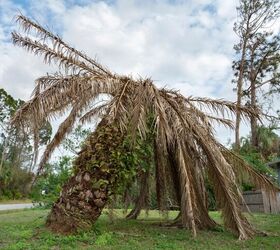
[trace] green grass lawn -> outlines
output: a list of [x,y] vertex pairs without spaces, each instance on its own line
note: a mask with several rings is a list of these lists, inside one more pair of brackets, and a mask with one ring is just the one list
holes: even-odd
[[[200,231],[194,240],[189,231],[182,229],[164,227],[159,224],[166,221],[166,216],[160,216],[157,211],[150,211],[148,218],[144,212],[138,220],[128,221],[124,219],[121,210],[115,210],[115,218],[111,220],[106,211],[100,218],[90,232],[82,232],[76,235],[64,236],[52,234],[43,225],[49,210],[35,209],[28,210],[0,212],[0,249],[47,249],[118,249],[118,250],[133,249],[212,249],[280,249],[280,215],[271,215],[257,214],[249,220],[259,229],[267,232],[270,236],[262,237],[258,236],[251,240],[245,241],[239,241],[231,234],[223,230],[217,231]],[[211,216],[218,221],[222,220],[218,212],[211,212]],[[169,212],[169,220],[175,217],[177,212]]]

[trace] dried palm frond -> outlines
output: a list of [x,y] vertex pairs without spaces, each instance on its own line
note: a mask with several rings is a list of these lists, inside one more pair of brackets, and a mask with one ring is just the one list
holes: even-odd
[[[70,107],[72,110],[68,118],[63,122],[54,138],[47,147],[42,158],[39,168],[40,170],[49,158],[51,153],[60,143],[71,130],[77,118],[82,115],[83,111],[87,109],[90,105],[99,95],[105,93],[113,96],[116,91],[115,81],[107,81],[106,84],[102,78],[79,75],[64,76],[56,74],[54,75],[46,76],[39,78],[36,82],[36,86],[33,92],[33,98],[27,102],[19,109],[11,120],[11,124],[15,126],[19,124],[28,131],[30,130],[34,135],[34,146],[35,152],[37,152],[38,146],[38,137],[39,129],[46,120],[50,121],[67,113]],[[81,122],[96,114],[92,112],[83,115]]]
[[[221,114],[224,118],[225,115],[235,115],[236,109],[236,103],[223,100],[224,99],[218,99],[202,98],[188,97],[190,98],[186,98],[186,101],[194,103],[200,107],[201,108],[206,108],[213,112],[217,114]],[[261,115],[260,110],[254,110],[249,107],[241,106],[240,109],[242,111],[242,115],[244,119],[250,119],[251,116],[256,116],[259,120]]]
[[112,74],[95,60],[92,59],[85,54],[73,48],[67,44],[63,42],[63,41],[59,36],[55,35],[49,31],[44,28],[40,25],[34,21],[22,15],[18,15],[20,16],[17,16],[16,20],[20,25],[21,26],[23,31],[27,33],[29,33],[33,29],[36,33],[36,37],[43,39],[44,44],[48,38],[49,39],[51,40],[53,45],[53,49],[62,52],[70,58],[75,55],[76,60],[81,60],[82,58],[82,63],[88,63],[92,69],[97,70],[102,72],[103,74],[112,76]]
[[48,47],[49,46],[36,40],[32,40],[32,39],[28,37],[24,37],[13,31],[12,35],[13,43],[18,46],[20,46],[26,49],[27,51],[32,52],[36,55],[43,56],[44,58],[44,62],[48,64],[51,64],[51,62],[58,63],[60,68],[64,68],[65,71],[68,71],[70,69],[74,72],[78,71],[76,70],[81,70],[86,72],[95,73],[95,71],[93,70],[85,64],[81,62],[76,58],[70,55],[64,55],[66,54],[62,51],[58,51],[52,48]]
[[158,208],[161,212],[162,211],[166,210],[166,203],[165,205],[166,197],[166,188],[167,183],[166,178],[167,180],[166,171],[166,164],[168,164],[166,160],[166,154],[160,150],[160,143],[154,143],[154,154],[155,160],[154,158],[155,164],[155,173],[156,189],[156,193]]
[[274,192],[280,191],[280,189],[277,187],[275,185],[271,180],[264,175],[258,172],[250,165],[243,159],[240,156],[226,148],[223,145],[219,145],[221,149],[221,151],[226,160],[231,164],[239,182],[240,183],[242,183],[242,181],[248,181],[248,180],[258,188],[260,188],[266,191],[272,195],[276,193]]
[[[255,231],[241,212],[240,203],[242,197],[239,185],[241,174],[246,173],[254,183],[273,194],[278,190],[267,177],[258,173],[242,159],[218,143],[214,136],[214,122],[232,128],[234,128],[231,119],[235,114],[237,104],[219,99],[185,97],[178,92],[170,90],[157,88],[151,79],[134,79],[129,76],[121,76],[113,73],[83,53],[73,48],[35,22],[23,16],[19,16],[17,20],[22,25],[25,36],[13,32],[13,38],[14,44],[20,46],[37,55],[43,55],[45,63],[57,63],[61,72],[51,75],[47,75],[38,79],[31,99],[18,110],[11,121],[12,126],[20,128],[29,133],[33,133],[35,153],[38,148],[38,135],[40,126],[46,121],[50,121],[66,114],[66,118],[60,125],[58,130],[48,145],[41,159],[38,170],[41,171],[54,150],[71,130],[76,122],[90,122],[98,115],[101,119],[99,126],[113,124],[122,135],[121,138],[130,135],[132,143],[139,137],[144,140],[149,132],[153,131],[153,140],[155,151],[158,202],[160,208],[164,208],[164,203],[169,189],[173,190],[180,207],[180,214],[177,219],[183,226],[191,229],[195,237],[198,228],[211,228],[217,225],[208,215],[206,198],[203,194],[205,187],[204,179],[207,174],[212,181],[216,198],[222,211],[226,228],[230,229],[241,239],[246,239],[254,235]],[[260,119],[260,112],[246,107],[240,107],[240,111],[245,119],[255,116]],[[111,97],[100,104],[96,103],[103,94]],[[167,173],[172,180],[168,182]],[[106,157],[111,155],[103,152]],[[147,185],[142,185],[144,190]]]
[[79,121],[83,124],[87,122],[90,122],[97,117],[99,117],[101,118],[107,113],[108,103],[107,103],[94,107],[87,112],[81,117]]

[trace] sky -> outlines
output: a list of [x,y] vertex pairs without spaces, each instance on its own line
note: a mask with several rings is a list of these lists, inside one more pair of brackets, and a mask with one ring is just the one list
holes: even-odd
[[[97,58],[99,62],[108,67],[111,71],[121,74],[128,74],[134,76],[151,77],[157,86],[179,90],[183,95],[219,98],[235,101],[234,86],[231,82],[233,75],[231,66],[234,55],[233,45],[238,41],[233,29],[233,25],[236,20],[236,8],[239,0],[149,0],[119,0],[115,1],[61,0],[0,0],[0,87],[5,89],[8,93],[17,98],[28,100],[34,87],[34,80],[47,72],[53,72],[57,69],[43,64],[42,59],[14,46],[11,42],[11,31],[17,28],[14,21],[14,16],[21,13],[35,20],[55,33],[60,35],[65,41],[79,50],[86,52],[89,56]],[[222,143],[226,143],[229,138],[233,139],[234,132],[218,126],[216,136]],[[246,125],[242,124],[241,134],[249,133]]]

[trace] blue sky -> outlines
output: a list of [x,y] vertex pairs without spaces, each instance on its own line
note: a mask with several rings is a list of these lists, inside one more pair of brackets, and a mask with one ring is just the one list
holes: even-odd
[[[232,29],[234,21],[236,21],[236,6],[239,0],[220,0],[152,1],[145,0],[129,1],[125,0],[107,1],[81,1],[47,0],[43,1],[33,0],[0,0],[0,86],[5,88],[13,96],[26,100],[30,97],[34,84],[34,80],[47,72],[55,71],[56,67],[43,64],[41,58],[37,58],[19,48],[15,48],[10,41],[10,32],[16,28],[12,18],[20,11],[62,36],[65,41],[93,57],[97,57],[99,61],[115,72],[136,76],[151,77],[157,85],[180,90],[184,95],[201,96],[231,100],[236,100],[233,92],[231,62],[234,56],[233,46],[237,39]],[[224,143],[233,136],[233,132],[218,127],[217,137]],[[243,134],[247,132],[246,125],[242,129]]]

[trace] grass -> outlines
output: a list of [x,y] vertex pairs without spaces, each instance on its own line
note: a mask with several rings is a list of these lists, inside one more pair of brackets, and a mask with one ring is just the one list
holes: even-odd
[[[270,236],[262,237],[258,236],[251,240],[245,241],[239,241],[230,233],[224,230],[208,231],[203,231],[199,232],[198,237],[193,239],[189,231],[175,228],[167,228],[159,225],[167,219],[156,211],[150,211],[147,218],[144,212],[139,219],[131,221],[124,220],[121,210],[115,210],[116,216],[112,221],[106,210],[94,226],[90,232],[81,232],[75,235],[64,236],[52,234],[43,225],[49,210],[37,209],[29,209],[27,210],[0,212],[0,249],[12,250],[29,249],[43,250],[74,249],[119,249],[117,250],[146,249],[204,249],[280,249],[280,215],[274,215],[256,214],[253,218],[249,218],[254,225],[259,229],[268,232]],[[217,221],[221,221],[219,212],[211,212],[211,216]],[[176,212],[173,211],[168,214],[170,219],[176,217]]]

